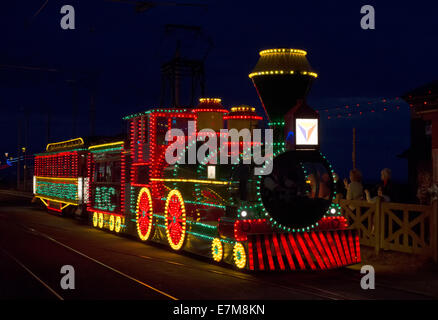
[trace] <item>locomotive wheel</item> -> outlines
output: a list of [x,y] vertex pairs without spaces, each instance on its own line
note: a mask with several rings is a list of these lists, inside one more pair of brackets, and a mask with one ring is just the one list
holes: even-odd
[[166,202],[165,209],[165,220],[166,232],[168,241],[171,248],[175,250],[179,250],[183,245],[185,239],[186,227],[186,214],[185,210],[184,201],[181,194],[178,190],[172,190],[168,195]]
[[109,229],[110,231],[114,231],[115,223],[115,219],[114,215],[111,215],[109,221]]
[[223,256],[223,247],[221,242],[219,238],[214,238],[212,242],[212,256],[214,260],[214,261],[219,262],[222,260]]
[[118,233],[120,232],[121,228],[122,221],[120,216],[117,216],[115,222],[115,232]]
[[98,226],[99,228],[103,228],[104,222],[104,217],[103,213],[99,213],[98,216]]
[[97,227],[98,225],[98,214],[99,213],[95,212],[93,214],[93,220],[92,218],[93,223],[93,227]]
[[148,188],[142,188],[139,193],[137,202],[136,219],[137,231],[139,238],[143,241],[148,240],[151,234],[153,222],[153,214],[152,197],[150,192]]
[[244,247],[241,242],[236,242],[235,246],[234,244],[233,254],[235,265],[240,269],[244,268],[246,265],[246,255]]

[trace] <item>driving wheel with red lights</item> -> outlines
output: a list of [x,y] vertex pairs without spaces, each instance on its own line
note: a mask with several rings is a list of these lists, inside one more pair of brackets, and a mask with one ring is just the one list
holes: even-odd
[[183,245],[185,237],[186,229],[186,214],[185,210],[184,201],[181,194],[178,190],[172,190],[168,195],[166,200],[165,211],[165,222],[167,238],[170,246],[175,250],[179,250]]
[[142,188],[138,194],[136,215],[136,219],[137,231],[139,238],[143,241],[148,240],[151,235],[152,231],[153,221],[153,210],[152,199],[150,191],[148,188]]

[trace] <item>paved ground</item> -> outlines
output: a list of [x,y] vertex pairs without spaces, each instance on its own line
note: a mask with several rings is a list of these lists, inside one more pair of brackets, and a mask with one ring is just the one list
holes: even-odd
[[[243,273],[234,270],[230,267],[211,264],[209,260],[186,254],[175,253],[162,246],[141,243],[130,238],[95,229],[72,219],[55,216],[30,205],[29,199],[10,194],[0,193],[0,298],[61,299],[261,299],[404,299],[436,299],[438,295],[438,273],[434,267],[428,266],[424,271],[408,269],[400,272],[391,272],[391,268],[380,271],[380,265],[376,264],[376,290],[364,290],[360,289],[360,266],[321,272],[269,273]],[[71,265],[75,268],[76,290],[63,290],[60,285],[61,277],[60,270],[63,265]]]

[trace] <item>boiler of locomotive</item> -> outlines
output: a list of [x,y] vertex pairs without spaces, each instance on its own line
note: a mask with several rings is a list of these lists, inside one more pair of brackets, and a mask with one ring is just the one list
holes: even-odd
[[[280,153],[273,158],[272,172],[268,175],[254,175],[253,166],[241,164],[235,169],[230,180],[236,184],[230,184],[230,193],[235,203],[238,207],[241,218],[254,219],[269,219],[271,224],[287,231],[296,230],[305,230],[316,227],[317,222],[321,219],[330,207],[334,194],[334,185],[331,166],[318,150],[289,150]],[[241,216],[243,211],[245,217]]]
[[[323,217],[331,205],[334,195],[333,169],[326,159],[319,151],[319,114],[306,103],[306,96],[317,74],[312,70],[306,57],[307,51],[296,49],[268,49],[260,52],[260,57],[254,69],[249,76],[252,80],[269,121],[269,126],[274,132],[274,151],[272,172],[268,175],[261,176],[258,180],[250,177],[248,181],[256,184],[255,201],[259,203],[262,213],[274,225],[286,230],[307,230],[316,226],[317,222]],[[248,198],[253,191],[248,190]]]

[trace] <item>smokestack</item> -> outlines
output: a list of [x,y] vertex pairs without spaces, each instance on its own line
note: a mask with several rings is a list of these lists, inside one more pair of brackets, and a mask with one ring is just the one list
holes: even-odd
[[280,49],[272,49],[260,51],[260,57],[254,69],[249,75],[253,82],[266,113],[271,121],[283,121],[285,114],[297,104],[298,100],[304,100],[311,87],[313,80],[318,76],[311,68],[309,63],[306,58],[307,52],[303,50],[282,48]]
[[224,123],[223,116],[229,112],[222,106],[220,98],[200,98],[198,106],[193,110],[197,115],[197,131],[208,128],[213,130],[217,132],[224,128]]

